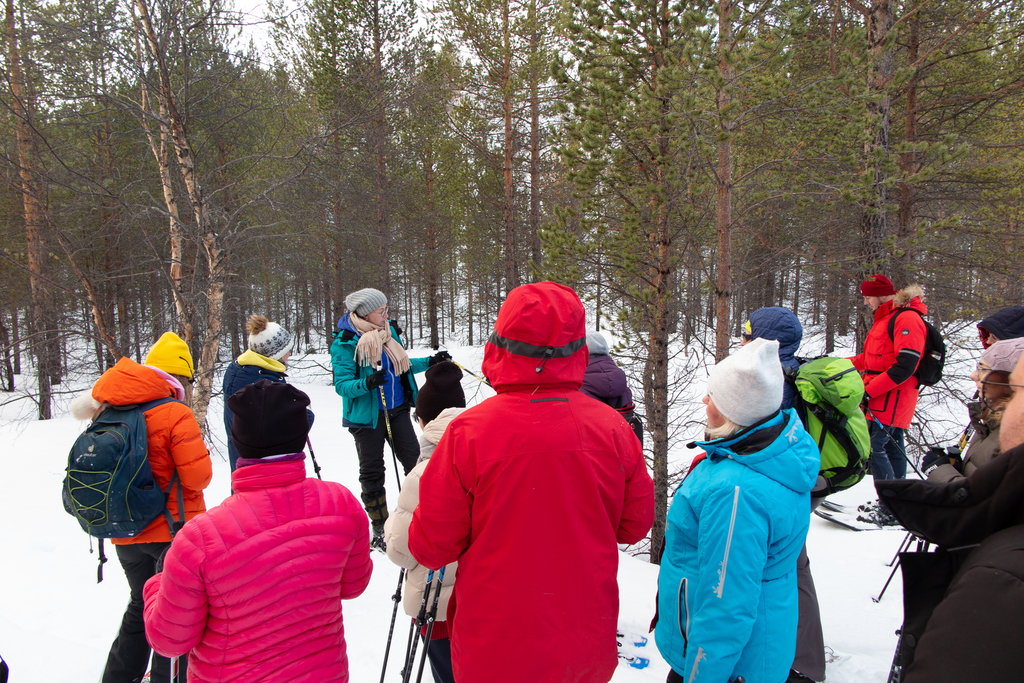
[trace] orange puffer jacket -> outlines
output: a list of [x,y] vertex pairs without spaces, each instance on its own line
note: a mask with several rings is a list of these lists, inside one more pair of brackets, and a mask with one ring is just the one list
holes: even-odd
[[[148,442],[148,457],[154,478],[161,489],[166,490],[176,468],[183,488],[186,520],[206,510],[203,492],[212,479],[212,464],[201,436],[199,426],[191,410],[183,403],[169,402],[145,411]],[[178,389],[171,378],[155,368],[141,365],[127,358],[122,358],[116,365],[105,372],[93,386],[91,395],[96,401],[119,406],[137,404],[168,397],[176,397]],[[114,539],[116,545],[157,542],[171,542],[171,536],[165,516],[161,514],[141,532],[132,538]],[[177,490],[173,490],[167,505],[175,520],[179,519]]]

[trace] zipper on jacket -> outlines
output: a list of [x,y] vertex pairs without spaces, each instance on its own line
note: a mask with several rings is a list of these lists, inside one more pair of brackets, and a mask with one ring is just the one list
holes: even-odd
[[[677,625],[684,642],[683,653],[685,659],[688,644],[689,616],[688,599],[688,579],[684,576],[680,582],[677,592]],[[685,611],[685,622],[683,615]]]
[[722,598],[725,584],[728,560],[731,548],[731,543],[737,514],[740,491],[740,487],[737,485],[734,490],[734,498],[726,544],[720,571],[720,580],[718,585],[715,590],[715,593],[718,598]]

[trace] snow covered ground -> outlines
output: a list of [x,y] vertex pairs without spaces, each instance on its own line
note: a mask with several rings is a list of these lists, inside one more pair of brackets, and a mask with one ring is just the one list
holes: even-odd
[[[96,584],[96,554],[89,555],[90,540],[60,506],[60,488],[68,450],[83,426],[58,408],[56,419],[37,423],[24,414],[33,408],[25,401],[0,408],[0,557],[0,654],[8,661],[15,683],[92,683],[98,681],[127,600],[128,586],[111,547],[102,583]],[[831,683],[866,683],[886,680],[896,642],[894,632],[902,620],[901,583],[898,572],[881,603],[874,602],[891,570],[887,566],[904,537],[902,531],[851,532],[812,516],[808,547],[820,602],[826,643],[836,656],[826,672]],[[312,355],[295,359],[290,380],[310,395],[317,418],[310,438],[325,479],[341,482],[358,493],[358,468],[353,439],[341,425],[341,401],[331,386],[329,357]],[[352,681],[374,683],[379,679],[398,571],[381,553],[374,553],[374,576],[364,595],[343,605]],[[632,633],[645,633],[654,611],[658,567],[622,553],[619,572],[621,603],[619,625]],[[210,508],[229,495],[229,473],[220,411],[223,401],[217,396],[211,406],[214,478],[205,495]],[[648,646],[633,650],[652,661],[643,671],[620,664],[613,680],[620,683],[664,681],[669,670],[651,639]],[[399,615],[387,681],[397,681],[409,623]],[[833,497],[839,503],[856,504],[874,497],[869,477],[855,488]],[[475,371],[479,370],[483,348],[450,348],[456,361]],[[489,388],[468,375],[463,382],[470,406],[492,394]],[[695,454],[679,443],[670,468],[677,469]],[[389,459],[389,501],[396,501],[397,487]]]

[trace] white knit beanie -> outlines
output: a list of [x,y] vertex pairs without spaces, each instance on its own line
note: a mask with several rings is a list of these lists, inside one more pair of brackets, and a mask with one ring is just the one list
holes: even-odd
[[768,417],[780,408],[783,398],[784,377],[778,353],[779,341],[759,338],[744,346],[712,368],[708,380],[707,393],[721,414],[731,421],[742,427],[750,426]]
[[588,331],[586,337],[586,342],[588,349],[588,355],[609,355],[609,345],[607,340],[601,332],[597,331]]
[[256,353],[274,360],[279,360],[291,350],[292,342],[292,334],[275,322],[267,322],[266,327],[257,333],[248,335],[248,347]]

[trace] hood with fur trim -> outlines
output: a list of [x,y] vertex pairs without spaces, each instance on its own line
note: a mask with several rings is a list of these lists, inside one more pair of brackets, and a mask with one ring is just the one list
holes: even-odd
[[914,298],[918,298],[922,302],[926,301],[923,288],[917,284],[911,284],[896,293],[892,301],[892,308],[899,308],[908,306]]

